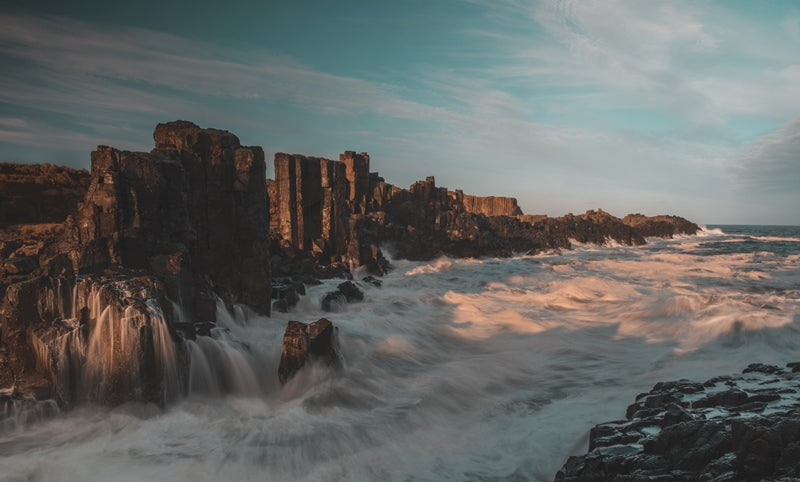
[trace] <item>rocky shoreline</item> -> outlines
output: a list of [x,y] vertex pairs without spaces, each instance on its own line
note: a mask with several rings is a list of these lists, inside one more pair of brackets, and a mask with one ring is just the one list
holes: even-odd
[[800,475],[800,363],[789,363],[786,368],[761,364],[750,364],[740,375],[720,376],[701,382],[686,380],[657,383],[650,392],[640,394],[627,410],[626,419],[597,425],[590,432],[588,454],[570,457],[554,479],[562,482],[595,481],[671,481],[690,480],[707,481],[796,480]]
[[[600,210],[555,218],[524,214],[514,198],[470,195],[436,186],[433,176],[400,189],[370,170],[370,156],[348,150],[336,160],[281,153],[275,155],[275,179],[267,179],[263,149],[245,146],[229,131],[201,128],[190,122],[177,121],[157,125],[151,152],[128,152],[101,145],[91,154],[91,173],[56,166],[0,164],[0,398],[5,416],[38,403],[44,412],[88,402],[114,405],[128,401],[145,401],[164,405],[186,393],[187,342],[214,335],[218,310],[244,304],[256,313],[291,312],[307,285],[329,277],[344,281],[321,301],[322,308],[333,311],[343,303],[356,302],[364,295],[359,285],[381,286],[378,277],[392,268],[382,250],[389,249],[395,258],[429,260],[438,257],[500,257],[570,249],[572,242],[637,246],[645,243],[647,237],[698,233],[700,227],[680,217],[630,215],[620,219]],[[279,373],[273,375],[284,383],[310,359],[333,363],[338,359],[334,326],[326,318],[310,324],[293,322],[287,327]],[[352,281],[356,268],[371,275]]]

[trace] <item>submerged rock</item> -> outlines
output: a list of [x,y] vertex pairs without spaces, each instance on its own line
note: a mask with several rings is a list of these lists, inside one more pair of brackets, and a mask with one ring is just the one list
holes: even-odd
[[702,384],[685,380],[657,384],[650,392],[640,395],[627,411],[627,419],[598,425],[590,431],[589,451],[586,455],[570,457],[555,477],[556,481],[654,480],[663,481],[696,480],[721,481],[794,479],[800,476],[800,393],[798,389],[798,375],[780,367],[753,363],[740,376],[716,377]]
[[308,324],[297,321],[289,321],[283,337],[281,356],[278,372],[278,377],[281,384],[288,382],[306,363],[318,361],[330,365],[335,365],[341,360],[337,349],[336,330],[333,324],[327,318],[322,318],[315,322]]

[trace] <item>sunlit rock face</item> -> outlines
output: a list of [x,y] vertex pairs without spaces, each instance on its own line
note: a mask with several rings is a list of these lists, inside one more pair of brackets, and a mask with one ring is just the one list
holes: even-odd
[[522,215],[523,213],[517,202],[516,198],[511,197],[493,196],[484,196],[464,195],[463,198],[464,209],[468,212],[472,212],[489,216],[513,216]]
[[269,287],[268,236],[264,158],[261,148],[240,147],[237,137],[225,131],[202,129],[188,122],[180,121],[157,126],[154,136],[157,147],[152,153],[128,152],[102,146],[92,153],[92,177],[86,197],[72,218],[67,221],[66,234],[53,253],[69,253],[77,273],[94,272],[112,267],[142,269],[155,275],[164,282],[167,295],[200,321],[214,321],[216,296],[220,296],[229,303],[242,302],[262,313],[270,313]]
[[3,327],[2,342],[11,351],[10,366],[21,386],[17,388],[36,398],[53,398],[64,407],[83,401],[111,404],[134,400],[163,404],[182,393],[183,348],[161,310],[164,289],[154,277],[143,277],[120,279],[92,277],[74,278],[57,278],[41,277],[13,285],[7,291],[3,311],[0,317]]
[[[274,260],[278,271],[285,274],[312,271],[317,267],[341,267],[333,272],[347,271],[351,267],[364,266],[370,273],[383,274],[389,265],[377,246],[377,241],[368,228],[370,219],[378,214],[381,204],[373,198],[375,192],[385,192],[385,182],[374,173],[369,173],[369,155],[346,150],[339,161],[293,154],[277,153],[274,160],[275,179],[267,182],[269,193],[270,226],[277,247],[285,251],[281,259]],[[305,259],[309,259],[311,267],[301,265]]]

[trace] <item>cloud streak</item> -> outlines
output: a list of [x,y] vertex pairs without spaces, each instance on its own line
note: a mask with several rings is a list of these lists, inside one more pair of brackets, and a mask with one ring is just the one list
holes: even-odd
[[731,166],[737,181],[737,187],[742,190],[768,193],[789,194],[800,199],[800,116],[785,124],[781,128],[754,141],[746,151],[744,155],[732,161]]

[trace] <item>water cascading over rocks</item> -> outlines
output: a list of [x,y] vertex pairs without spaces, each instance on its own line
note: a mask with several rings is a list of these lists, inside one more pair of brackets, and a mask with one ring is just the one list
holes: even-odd
[[270,292],[267,206],[264,156],[261,147],[243,147],[236,136],[226,131],[200,128],[186,121],[158,124],[154,134],[156,148],[150,153],[121,151],[101,145],[92,155],[92,171],[85,197],[65,222],[62,236],[39,251],[38,266],[29,280],[7,286],[2,306],[0,336],[6,354],[0,362],[0,379],[23,395],[56,399],[62,406],[86,400],[112,404],[136,400],[164,403],[186,391],[190,351],[203,349],[199,343],[187,344],[183,338],[195,338],[199,327],[216,322],[218,299],[229,307],[239,302],[262,314],[270,314]]

